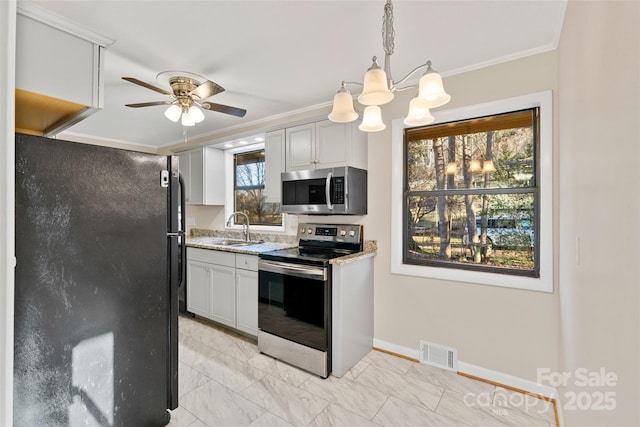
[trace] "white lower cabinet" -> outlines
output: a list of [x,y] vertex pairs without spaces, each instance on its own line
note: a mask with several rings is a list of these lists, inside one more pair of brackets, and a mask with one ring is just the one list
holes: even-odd
[[258,329],[258,274],[257,269],[258,255],[238,254],[228,252],[189,247],[187,251],[187,310],[195,314],[237,329],[252,335],[257,335]]
[[235,280],[235,268],[233,267],[218,265],[213,265],[210,267],[211,275],[210,319],[232,327],[236,327],[236,303]]
[[236,301],[237,305],[236,318],[237,321],[236,328],[252,335],[258,335],[258,272],[246,270],[236,269]]
[[210,275],[209,270],[210,264],[188,259],[187,264],[188,289],[187,290],[187,310],[197,315],[208,317],[210,312],[210,298],[211,292]]

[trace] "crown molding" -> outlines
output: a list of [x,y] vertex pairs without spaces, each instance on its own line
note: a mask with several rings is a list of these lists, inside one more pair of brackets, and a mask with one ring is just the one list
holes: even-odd
[[18,14],[32,19],[90,42],[98,45],[106,49],[116,41],[108,38],[70,20],[32,3],[19,1],[17,4],[17,12]]

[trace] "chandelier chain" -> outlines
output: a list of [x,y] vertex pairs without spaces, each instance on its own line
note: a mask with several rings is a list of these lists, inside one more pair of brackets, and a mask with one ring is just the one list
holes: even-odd
[[393,16],[393,6],[391,0],[387,0],[387,1],[384,7],[384,12],[382,29],[383,47],[386,55],[392,55],[394,51],[394,40],[395,32],[393,26],[394,17]]

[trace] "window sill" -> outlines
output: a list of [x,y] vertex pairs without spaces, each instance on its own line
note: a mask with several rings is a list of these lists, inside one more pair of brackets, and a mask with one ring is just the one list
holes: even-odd
[[547,277],[541,274],[540,278],[525,277],[503,274],[463,270],[451,268],[442,268],[404,264],[399,260],[392,260],[391,273],[394,274],[460,282],[485,285],[545,292],[553,292],[553,281],[551,277]]

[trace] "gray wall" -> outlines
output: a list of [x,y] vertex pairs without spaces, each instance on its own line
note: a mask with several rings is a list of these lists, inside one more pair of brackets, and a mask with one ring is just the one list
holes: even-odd
[[[369,135],[369,214],[364,219],[365,238],[378,240],[379,253],[375,260],[375,339],[416,350],[421,339],[457,348],[459,360],[481,367],[535,381],[537,367],[557,368],[557,347],[558,303],[557,292],[545,293],[391,274],[390,270],[391,214],[391,120],[405,117],[412,92],[407,91],[398,93],[392,104],[384,107],[383,116],[387,130]],[[453,100],[440,110],[454,108],[547,90],[557,91],[557,54],[553,51],[445,78],[444,83]]]
[[[560,370],[572,374],[561,394],[615,392],[616,411],[564,410],[564,416],[569,426],[640,426],[640,350],[640,264],[638,260],[638,245],[640,241],[640,193],[638,186],[640,177],[640,2],[571,2],[568,7],[559,50],[559,59],[560,233]],[[589,387],[576,384],[576,369],[597,370],[601,367],[618,375],[616,387]]]

